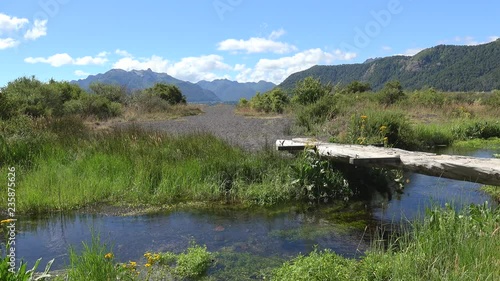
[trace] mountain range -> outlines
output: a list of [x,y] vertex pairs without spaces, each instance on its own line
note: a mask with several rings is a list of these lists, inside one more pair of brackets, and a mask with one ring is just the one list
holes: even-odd
[[72,82],[87,90],[90,84],[96,82],[119,85],[124,87],[130,92],[143,89],[150,87],[159,82],[177,85],[185,96],[188,102],[207,102],[238,101],[241,97],[250,98],[258,92],[265,92],[277,86],[272,83],[263,81],[257,82],[241,83],[224,79],[219,80],[215,80],[211,82],[205,81],[201,81],[197,83],[193,83],[177,79],[165,73],[158,73],[154,72],[150,69],[146,70],[137,70],[127,71],[119,69],[113,69],[101,74],[91,75],[84,79],[77,80]]
[[392,80],[399,80],[404,89],[418,89],[429,87],[444,91],[489,91],[500,88],[500,38],[490,43],[472,46],[440,45],[423,50],[413,56],[405,56],[401,55],[381,58],[369,59],[363,63],[325,66],[314,66],[306,70],[292,74],[278,86],[287,89],[293,88],[298,81],[310,76],[317,78],[323,83],[342,84],[347,84],[354,81],[368,82],[375,91],[382,88],[385,83]]

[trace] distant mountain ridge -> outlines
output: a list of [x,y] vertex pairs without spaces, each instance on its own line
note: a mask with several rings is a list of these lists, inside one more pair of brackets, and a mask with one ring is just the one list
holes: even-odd
[[205,89],[209,90],[215,93],[221,100],[226,101],[237,101],[241,98],[245,98],[248,99],[254,96],[258,92],[266,92],[272,89],[276,86],[274,83],[264,81],[254,82],[250,82],[242,83],[225,79],[220,79],[209,82],[204,80],[195,83]]
[[297,82],[309,76],[319,78],[323,83],[346,84],[356,80],[369,83],[374,90],[382,88],[385,83],[392,80],[399,80],[404,89],[418,89],[426,87],[432,87],[445,91],[489,91],[500,88],[500,38],[495,41],[483,45],[469,46],[439,45],[422,51],[413,56],[394,56],[381,58],[367,59],[364,63],[326,66],[314,66],[306,70],[292,74],[282,82],[279,86],[285,89],[293,88]]
[[159,82],[177,85],[186,98],[188,102],[218,102],[221,100],[212,91],[201,88],[200,86],[193,83],[180,80],[173,77],[165,73],[158,73],[154,72],[150,69],[146,70],[137,70],[127,71],[119,69],[112,69],[103,74],[91,75],[84,79],[71,82],[77,84],[84,89],[88,89],[89,85],[94,82],[124,86],[127,90],[131,91],[143,89],[150,87]]
[[137,70],[127,71],[119,69],[113,69],[101,74],[91,75],[84,79],[77,80],[72,82],[87,90],[90,84],[96,82],[118,85],[125,87],[130,92],[143,89],[150,87],[159,82],[177,85],[185,96],[188,102],[209,102],[232,101],[238,101],[241,97],[248,98],[253,96],[258,92],[265,92],[277,86],[272,83],[263,81],[242,83],[225,79],[220,79],[209,82],[204,80],[197,83],[193,83],[177,79],[165,73],[158,73],[154,72],[150,69],[146,70]]

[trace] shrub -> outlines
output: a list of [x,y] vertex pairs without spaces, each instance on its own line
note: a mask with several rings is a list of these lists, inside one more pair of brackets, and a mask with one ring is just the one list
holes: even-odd
[[320,80],[312,77],[308,77],[298,82],[297,83],[293,91],[292,97],[292,101],[304,105],[311,104],[317,101],[322,97],[332,91],[332,86],[328,84],[329,85],[323,85]]
[[394,104],[399,101],[405,98],[405,94],[404,93],[401,85],[399,81],[390,81],[385,84],[383,89],[378,93],[380,103],[387,106],[390,105]]
[[280,88],[275,88],[272,90],[262,94],[258,93],[253,97],[251,99],[249,103],[254,110],[261,111],[268,113],[270,112],[279,113],[283,113],[286,106],[289,102],[289,98],[287,94]]
[[424,90],[416,91],[409,96],[410,104],[413,106],[417,105],[421,105],[427,107],[442,107],[444,104],[446,99],[445,98],[444,94],[438,92],[434,89],[433,88],[429,88]]
[[500,90],[495,90],[485,99],[482,102],[482,104],[489,106],[493,108],[499,108],[500,106]]
[[305,151],[301,158],[303,159],[296,164],[292,166],[293,176],[294,179],[292,183],[297,189],[297,197],[300,199],[304,199],[313,202],[327,202],[333,199],[342,199],[347,200],[353,195],[353,191],[352,191],[340,172],[335,170],[329,160],[321,159],[319,155]]
[[163,83],[156,83],[155,85],[151,87],[144,90],[144,92],[148,93],[152,95],[158,96],[162,99],[166,101],[171,105],[179,104],[180,103],[185,104],[186,102],[186,98],[182,93],[180,89],[175,85]]

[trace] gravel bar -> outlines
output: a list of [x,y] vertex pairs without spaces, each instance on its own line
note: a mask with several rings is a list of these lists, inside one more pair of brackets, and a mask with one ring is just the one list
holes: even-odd
[[266,145],[274,147],[276,139],[292,138],[289,133],[293,121],[289,118],[280,116],[263,118],[257,117],[245,117],[234,113],[235,106],[226,104],[216,104],[218,105],[205,106],[201,109],[205,112],[195,116],[189,116],[171,120],[153,121],[147,121],[135,123],[147,129],[158,131],[163,131],[175,135],[195,133],[210,133],[225,140],[231,144],[241,147],[246,150],[256,151],[264,148]]

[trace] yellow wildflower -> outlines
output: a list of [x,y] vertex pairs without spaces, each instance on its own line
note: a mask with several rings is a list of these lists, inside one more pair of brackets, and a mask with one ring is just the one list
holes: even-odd
[[113,254],[111,253],[107,253],[104,257],[107,259],[109,259],[113,258]]
[[387,126],[383,125],[380,127],[380,131],[385,131],[387,128]]
[[13,219],[4,219],[6,220],[2,220],[1,219],[0,224],[9,223],[17,220]]
[[146,252],[144,255],[144,257],[150,257],[151,255],[151,253],[150,252]]
[[137,263],[133,261],[130,261],[129,263],[131,267],[136,267]]
[[152,265],[150,263],[146,263],[145,266],[146,267],[150,267]]
[[365,115],[361,115],[361,119],[363,120],[367,119],[367,116]]

